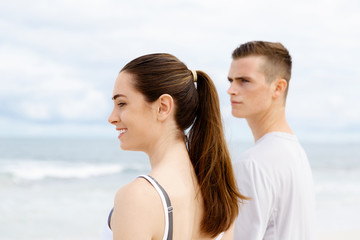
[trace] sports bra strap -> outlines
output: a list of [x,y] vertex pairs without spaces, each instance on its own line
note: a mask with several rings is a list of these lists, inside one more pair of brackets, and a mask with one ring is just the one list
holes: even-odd
[[217,237],[216,240],[221,240],[224,234],[224,232],[220,233]]
[[[137,177],[140,177],[146,179],[156,190],[160,196],[164,210],[165,216],[165,229],[164,233],[163,240],[172,240],[173,234],[173,208],[171,205],[170,199],[168,195],[164,189],[162,187],[155,179],[150,176],[146,175],[141,175]],[[113,208],[109,213],[108,220],[108,225],[111,230],[111,228],[110,223],[113,212]]]
[[141,175],[137,177],[145,178],[150,184],[152,184],[160,196],[164,210],[165,216],[165,229],[164,233],[163,240],[172,240],[173,232],[173,208],[171,205],[170,199],[168,195],[161,185],[153,178],[151,176],[147,175]]

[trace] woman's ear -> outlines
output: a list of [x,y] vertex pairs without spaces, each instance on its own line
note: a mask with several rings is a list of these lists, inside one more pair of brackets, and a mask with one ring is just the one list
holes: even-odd
[[274,89],[273,96],[274,98],[278,98],[283,95],[287,87],[287,81],[285,79],[281,78],[280,78],[274,81]]
[[157,116],[158,120],[163,121],[167,119],[170,115],[172,111],[174,106],[174,102],[172,97],[168,94],[164,94],[160,96],[158,100],[158,109]]

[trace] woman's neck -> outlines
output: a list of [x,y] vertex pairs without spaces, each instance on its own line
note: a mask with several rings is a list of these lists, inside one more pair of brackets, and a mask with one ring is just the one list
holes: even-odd
[[[153,145],[152,149],[146,154],[148,154],[152,170],[155,170],[163,166],[168,166],[181,164],[181,162],[185,162],[183,158],[189,159],[188,151],[187,150],[186,145],[183,139],[172,137],[165,137],[160,139],[157,143]],[[182,161],[179,159],[183,159]]]

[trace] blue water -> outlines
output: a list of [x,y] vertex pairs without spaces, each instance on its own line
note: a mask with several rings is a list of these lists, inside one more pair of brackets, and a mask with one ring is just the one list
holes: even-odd
[[[146,155],[139,152],[127,152],[120,150],[118,139],[0,139],[0,239],[9,240],[33,239],[40,240],[58,239],[64,240],[91,239],[101,239],[101,234],[106,221],[108,212],[112,206],[114,194],[116,190],[140,174],[146,174],[150,168]],[[303,143],[304,148],[308,155],[313,171],[316,193],[318,222],[317,227],[320,233],[334,228],[343,229],[360,229],[360,223],[357,219],[360,209],[360,143]],[[234,159],[252,144],[248,142],[231,142],[230,151]]]

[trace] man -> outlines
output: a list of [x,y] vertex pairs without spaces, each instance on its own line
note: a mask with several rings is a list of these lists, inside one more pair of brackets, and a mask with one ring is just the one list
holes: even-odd
[[235,239],[244,240],[266,239],[277,240],[313,240],[314,206],[314,198],[312,174],[306,154],[297,139],[286,120],[285,113],[285,105],[291,72],[292,61],[288,51],[281,43],[275,43],[259,41],[245,43],[235,49],[232,55],[233,59],[228,76],[230,84],[228,91],[230,96],[233,116],[239,118],[245,118],[252,131],[255,141],[255,145],[247,151],[234,163],[234,167],[240,192],[251,199],[241,206],[235,226]]

